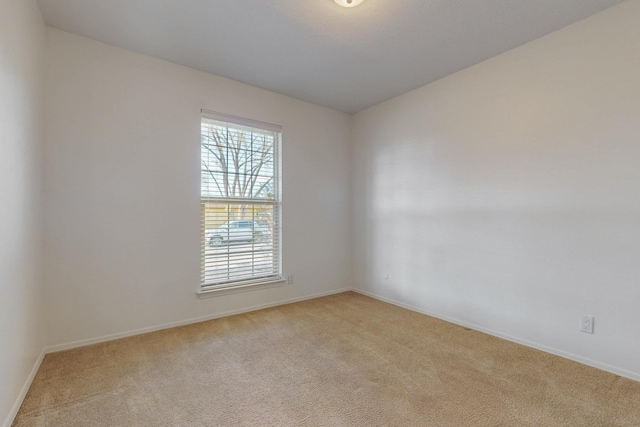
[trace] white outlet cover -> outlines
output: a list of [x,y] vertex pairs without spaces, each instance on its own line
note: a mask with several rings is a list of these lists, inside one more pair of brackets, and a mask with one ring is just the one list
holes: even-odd
[[581,318],[580,329],[581,331],[586,333],[593,334],[594,324],[594,317],[592,316],[583,316],[582,320]]

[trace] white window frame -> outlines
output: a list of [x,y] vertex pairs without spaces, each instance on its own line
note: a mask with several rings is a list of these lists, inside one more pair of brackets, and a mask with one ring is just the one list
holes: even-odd
[[205,231],[205,209],[201,206],[205,201],[209,202],[214,201],[231,204],[246,201],[250,202],[252,199],[227,197],[203,197],[203,192],[201,187],[200,201],[201,207],[201,231],[200,235],[201,257],[201,281],[197,293],[201,297],[220,295],[250,290],[267,288],[284,284],[282,273],[282,205],[281,199],[282,191],[281,166],[282,126],[202,109],[201,114],[201,126],[204,119],[213,120],[243,127],[248,127],[274,133],[274,163],[273,167],[274,179],[274,196],[272,202],[266,202],[262,199],[254,199],[259,203],[265,203],[273,206],[274,212],[274,221],[272,235],[274,250],[273,256],[277,258],[275,272],[266,277],[258,277],[240,280],[232,280],[216,283],[217,282],[208,283],[205,279],[205,266],[207,245]]

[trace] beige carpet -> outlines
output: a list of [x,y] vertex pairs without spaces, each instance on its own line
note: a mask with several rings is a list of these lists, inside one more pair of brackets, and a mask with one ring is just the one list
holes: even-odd
[[352,293],[337,295],[47,355],[14,423],[18,426],[462,426],[640,426],[640,383],[639,383]]

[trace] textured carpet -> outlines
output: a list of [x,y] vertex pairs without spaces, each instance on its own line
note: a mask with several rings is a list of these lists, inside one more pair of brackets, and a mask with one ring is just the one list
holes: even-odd
[[640,426],[640,383],[403,309],[351,292],[47,355],[20,410],[14,426],[453,426]]

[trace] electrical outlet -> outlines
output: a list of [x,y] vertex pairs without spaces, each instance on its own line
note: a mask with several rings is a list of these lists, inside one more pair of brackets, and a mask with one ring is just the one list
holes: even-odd
[[293,275],[289,275],[287,278],[287,283],[290,285],[295,283],[294,278],[294,276]]
[[583,316],[581,320],[580,329],[581,332],[592,334],[594,333],[594,317],[592,316]]

